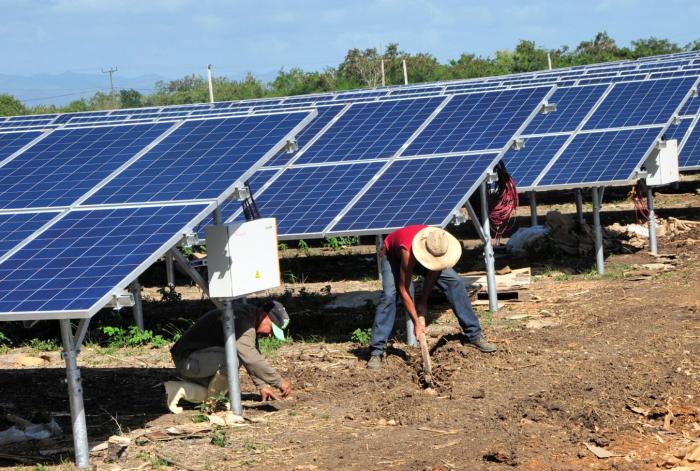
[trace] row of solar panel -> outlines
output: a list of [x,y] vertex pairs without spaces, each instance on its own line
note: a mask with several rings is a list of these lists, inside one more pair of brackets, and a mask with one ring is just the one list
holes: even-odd
[[[487,87],[522,86],[540,84],[548,81],[557,82],[559,86],[579,85],[651,78],[666,78],[691,74],[700,75],[700,59],[679,61],[671,57],[665,60],[660,59],[651,64],[623,63],[596,68],[590,66],[580,69],[560,69],[556,71],[505,76],[486,79],[473,79],[445,82],[440,85],[429,84],[393,87],[371,91],[359,91],[321,94],[274,99],[253,100],[238,102],[222,102],[210,104],[170,106],[166,107],[79,113],[59,115],[41,115],[0,118],[0,127],[37,126],[63,125],[67,123],[80,124],[99,121],[110,122],[122,119],[139,120],[183,117],[212,113],[239,113],[264,112],[272,108],[279,109],[286,106],[302,106],[332,102],[340,102],[423,94],[451,93]],[[647,75],[650,70],[664,70],[673,69],[678,71],[663,72]],[[643,70],[646,74],[639,74],[639,70]],[[700,53],[691,53],[698,57]],[[579,80],[568,80],[575,77]]]

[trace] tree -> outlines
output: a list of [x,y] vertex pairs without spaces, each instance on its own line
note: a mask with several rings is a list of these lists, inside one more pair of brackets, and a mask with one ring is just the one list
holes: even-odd
[[597,63],[626,59],[631,55],[629,49],[620,49],[612,38],[605,32],[599,32],[592,41],[582,41],[573,53],[574,56],[573,65],[577,65]]
[[375,88],[381,85],[381,61],[376,48],[365,49],[363,52],[356,48],[348,51],[344,60],[338,67],[338,74],[348,82],[354,84],[359,87],[362,86],[371,88]]
[[689,51],[700,51],[700,39],[699,39],[692,42],[691,42],[684,46],[684,50]]
[[119,100],[121,108],[135,108],[143,106],[143,95],[138,91],[134,89],[123,89],[119,91]]
[[660,39],[652,36],[652,37],[645,39],[640,39],[632,41],[632,55],[636,58],[656,55],[676,53],[681,52],[682,50],[679,45],[670,41],[667,39]]
[[22,115],[27,113],[25,106],[15,97],[11,95],[7,94],[0,94],[0,116],[9,116]]
[[512,59],[512,72],[514,73],[538,71],[539,70],[546,70],[548,67],[547,50],[540,48],[539,49],[533,41],[521,40],[516,47]]

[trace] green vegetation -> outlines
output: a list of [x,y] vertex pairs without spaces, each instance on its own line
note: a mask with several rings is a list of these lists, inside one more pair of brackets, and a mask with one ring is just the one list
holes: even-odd
[[362,329],[358,328],[351,333],[350,340],[353,342],[363,345],[368,345],[370,341],[371,337],[371,328]]
[[[410,83],[492,76],[548,69],[547,54],[551,57],[553,67],[557,68],[620,60],[630,60],[651,55],[674,53],[689,50],[700,50],[700,39],[681,46],[667,39],[652,37],[631,41],[630,46],[620,46],[605,32],[598,32],[592,40],[584,41],[574,48],[565,45],[555,49],[546,49],[529,40],[522,40],[511,50],[500,50],[488,58],[464,51],[459,57],[442,63],[428,52],[410,53],[399,49],[399,44],[391,43],[382,51],[375,48],[348,50],[344,59],[337,67],[329,67],[321,71],[305,71],[299,68],[281,69],[271,82],[267,84],[250,74],[241,80],[234,80],[224,77],[215,77],[213,81],[214,94],[217,100],[223,101],[295,95],[379,86],[381,82],[381,60],[383,60],[387,84],[403,84],[402,61],[406,61]],[[151,94],[145,95],[135,89],[121,89],[116,97],[100,92],[91,97],[76,100],[63,107],[42,105],[27,107],[11,95],[0,95],[0,115],[15,115],[60,112],[75,112],[122,108],[208,102],[208,86],[206,77],[192,74],[169,82],[159,81]]]
[[114,326],[104,326],[100,328],[101,332],[107,337],[109,345],[113,347],[131,347],[149,345],[155,347],[161,347],[167,345],[168,342],[160,335],[154,335],[152,331],[148,330],[141,331],[136,325],[131,325],[126,329]]
[[261,353],[265,357],[269,357],[273,355],[280,347],[286,344],[290,343],[289,339],[283,341],[278,339],[274,337],[263,337],[258,340],[258,347]]
[[310,254],[310,248],[308,244],[305,240],[301,239],[297,241],[297,247],[299,251],[304,253],[304,255],[309,256]]
[[181,294],[177,292],[174,286],[163,286],[157,290],[161,297],[160,301],[164,303],[175,303],[179,302],[183,298]]
[[228,430],[221,428],[215,428],[210,441],[211,444],[220,447],[226,447],[228,440]]
[[61,346],[56,341],[52,339],[46,340],[42,340],[37,338],[33,338],[28,342],[27,346],[34,350],[39,351],[45,352],[54,351],[61,349]]
[[347,237],[327,237],[324,239],[323,246],[331,249],[335,251],[341,250],[349,247],[359,245],[359,237],[353,236],[349,236]]

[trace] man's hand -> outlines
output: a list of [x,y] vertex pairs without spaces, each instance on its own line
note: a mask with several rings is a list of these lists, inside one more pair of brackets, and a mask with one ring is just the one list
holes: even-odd
[[422,317],[419,317],[418,322],[414,322],[414,330],[415,336],[416,338],[420,338],[420,336],[425,335],[425,326],[424,322],[421,322]]
[[280,388],[281,394],[282,392],[282,397],[286,397],[290,394],[292,389],[291,384],[289,380],[285,378],[282,382]]
[[277,393],[273,388],[269,386],[264,386],[266,387],[261,388],[259,392],[260,392],[261,398],[262,401],[279,400],[281,399],[279,395]]

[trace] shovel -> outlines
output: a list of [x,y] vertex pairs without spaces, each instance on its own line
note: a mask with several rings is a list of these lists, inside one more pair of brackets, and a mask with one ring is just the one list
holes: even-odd
[[[433,387],[432,366],[429,351],[425,334],[425,330],[421,335],[417,337],[420,346],[422,358],[423,378],[425,382],[429,387]],[[425,317],[419,315],[419,320],[425,329]]]

